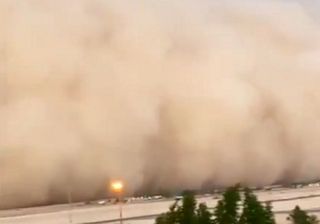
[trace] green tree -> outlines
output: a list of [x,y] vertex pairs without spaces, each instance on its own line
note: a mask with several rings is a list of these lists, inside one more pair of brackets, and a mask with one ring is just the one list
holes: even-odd
[[274,217],[272,212],[272,208],[270,204],[268,204],[265,206],[260,202],[259,202],[257,198],[249,188],[244,189],[244,195],[243,208],[242,213],[239,220],[239,224],[274,224],[275,222]]
[[214,222],[216,224],[237,224],[238,222],[239,215],[238,214],[239,206],[239,202],[241,198],[240,196],[239,189],[239,185],[235,185],[237,186],[230,187],[223,193],[223,197],[218,203],[214,211],[214,217],[215,215]]
[[270,202],[267,202],[265,208],[265,216],[266,218],[265,223],[268,224],[276,224],[274,214],[272,211],[272,206]]
[[212,215],[209,211],[207,205],[203,203],[200,203],[198,208],[197,211],[197,223],[200,224],[212,224],[212,218],[211,220]]
[[169,207],[169,211],[166,213],[162,214],[156,218],[155,224],[177,224],[179,223],[179,219],[180,211],[181,210],[180,205],[179,207],[176,201],[174,204]]
[[181,211],[180,217],[181,215],[181,224],[195,224],[197,219],[196,216],[196,207],[197,203],[193,192],[189,191],[186,191],[183,193],[183,197]]
[[158,224],[167,224],[166,215],[167,214],[162,214],[156,218],[155,223]]
[[189,191],[187,191],[183,193],[182,205],[179,205],[177,200],[172,206],[171,205],[168,212],[163,214],[156,218],[156,224],[198,224],[201,220],[201,224],[210,224],[210,222],[207,222],[210,217],[211,217],[206,206],[204,205],[199,205],[198,209],[196,208],[197,204],[195,197],[193,192]]
[[298,206],[296,206],[292,211],[287,219],[290,220],[292,224],[318,224],[319,222],[319,221],[316,216],[311,215],[311,216],[309,215],[303,210]]
[[219,224],[224,223],[224,218],[225,208],[224,210],[225,205],[223,204],[225,204],[223,200],[219,200],[217,204],[217,205],[214,210],[214,214],[213,214],[215,218],[214,217],[213,223],[215,224]]

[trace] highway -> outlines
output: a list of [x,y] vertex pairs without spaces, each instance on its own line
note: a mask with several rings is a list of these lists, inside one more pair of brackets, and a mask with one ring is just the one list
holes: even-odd
[[[34,208],[4,211],[0,211],[0,224],[67,224],[71,223],[76,224],[91,224],[114,223],[119,223],[119,209],[118,205],[84,205],[76,204],[71,206],[67,205],[62,205]],[[273,201],[272,205],[276,214],[276,217],[279,224],[286,223],[286,218],[288,214],[297,204],[304,209],[311,211],[316,214],[320,214],[320,187],[306,187],[308,188],[294,189],[285,189],[273,191],[264,191],[256,192],[260,201]],[[138,203],[128,203],[123,205],[123,217],[124,223],[137,224],[150,224],[154,222],[154,219],[157,215],[167,211],[168,207],[173,203],[173,199],[168,200],[145,201]],[[197,198],[199,202],[205,202],[212,209],[218,200],[211,196]]]

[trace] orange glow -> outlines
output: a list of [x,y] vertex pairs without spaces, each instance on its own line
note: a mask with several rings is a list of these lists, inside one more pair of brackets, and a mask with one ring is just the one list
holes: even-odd
[[120,181],[112,181],[111,183],[111,187],[112,191],[120,193],[118,192],[122,192],[123,188],[123,183]]

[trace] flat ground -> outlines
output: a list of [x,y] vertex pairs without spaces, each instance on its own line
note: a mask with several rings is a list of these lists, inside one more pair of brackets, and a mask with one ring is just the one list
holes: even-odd
[[[74,223],[78,224],[91,223],[117,223],[119,216],[119,205],[86,205],[79,203],[80,204],[66,205],[60,205],[41,207],[11,210],[0,211],[0,224],[63,224]],[[266,191],[260,191],[256,193],[261,201],[272,201],[273,209],[276,214],[276,218],[279,224],[287,224],[286,218],[288,215],[289,211],[293,209],[295,205],[300,205],[301,208],[311,211],[320,217],[320,187],[304,187],[306,188],[294,189],[281,189]],[[128,203],[123,205],[123,216],[125,224],[150,224],[154,222],[154,216],[168,210],[169,205],[173,203],[173,199],[160,199],[162,200],[144,201],[137,203]],[[199,202],[206,202],[209,207],[214,207],[217,201],[212,195],[197,198]]]

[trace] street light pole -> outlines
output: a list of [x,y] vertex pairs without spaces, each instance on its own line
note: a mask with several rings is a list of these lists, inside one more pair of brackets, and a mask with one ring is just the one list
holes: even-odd
[[123,183],[120,181],[114,181],[112,182],[111,183],[111,189],[115,194],[116,192],[118,200],[119,206],[119,212],[120,224],[123,224],[123,212],[122,197],[123,187]]
[[69,211],[68,215],[69,223],[73,223],[72,210],[73,212],[72,197],[71,186],[68,186],[68,190],[67,194],[69,207]]
[[119,195],[119,211],[120,215],[119,213],[120,217],[120,224],[123,224],[123,216],[122,211],[123,213],[122,209],[123,210],[122,204],[122,200],[121,193]]

